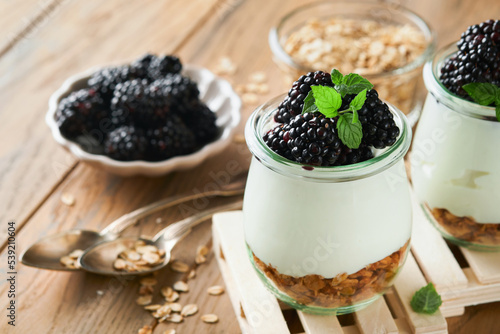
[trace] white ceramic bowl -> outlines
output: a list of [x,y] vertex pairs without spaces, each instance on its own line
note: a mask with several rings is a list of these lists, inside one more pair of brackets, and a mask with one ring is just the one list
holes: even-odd
[[140,160],[127,162],[115,160],[103,155],[94,154],[84,151],[79,144],[63,137],[55,121],[55,114],[60,100],[68,95],[73,91],[87,87],[87,79],[100,68],[95,68],[80,74],[69,77],[58,90],[51,95],[49,102],[49,109],[45,118],[55,140],[79,159],[95,167],[123,176],[140,175],[157,176],[180,170],[189,169],[201,163],[206,159],[223,151],[230,143],[235,129],[240,121],[241,100],[227,81],[216,76],[207,69],[186,65],[183,70],[183,75],[187,76],[197,83],[200,93],[200,98],[217,116],[216,123],[220,130],[220,136],[215,140],[189,155],[174,157],[163,161],[149,162]]

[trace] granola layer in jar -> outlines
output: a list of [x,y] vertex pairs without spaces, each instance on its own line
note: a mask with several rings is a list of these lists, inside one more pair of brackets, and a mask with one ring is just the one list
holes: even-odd
[[411,233],[412,216],[409,189],[403,158],[409,147],[412,133],[407,120],[401,112],[393,107],[389,107],[396,124],[402,130],[394,145],[375,153],[375,158],[351,165],[323,167],[305,166],[279,156],[267,147],[261,136],[272,126],[274,113],[282,97],[278,97],[257,109],[247,123],[245,135],[249,148],[254,155],[249,172],[243,207],[245,237],[251,261],[263,282],[276,297],[295,308],[306,312],[318,314],[340,314],[353,312],[371,303],[389,287],[405,260]]
[[411,156],[412,181],[417,197],[426,211],[430,220],[445,238],[456,244],[476,250],[493,251],[500,251],[500,209],[498,205],[500,196],[500,146],[496,144],[500,135],[500,122],[496,120],[494,107],[483,106],[458,97],[449,92],[439,81],[439,73],[444,61],[457,52],[457,47],[453,44],[438,52],[433,61],[426,64],[424,70],[424,80],[429,92],[415,136]]

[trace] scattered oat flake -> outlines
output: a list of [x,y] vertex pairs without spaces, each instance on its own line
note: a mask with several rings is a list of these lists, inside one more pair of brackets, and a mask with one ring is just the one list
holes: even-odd
[[214,286],[212,286],[207,289],[208,294],[213,295],[215,296],[220,295],[225,291],[223,287],[218,285]]
[[196,304],[189,304],[184,306],[180,314],[185,317],[193,315],[197,313],[198,312],[198,308]]
[[155,222],[157,223],[155,224],[159,224],[162,223],[162,219],[163,218],[159,217],[157,218],[156,218]]
[[174,282],[173,289],[180,292],[187,292],[189,291],[189,287],[186,282],[181,281],[179,281],[175,283]]
[[196,272],[193,268],[189,273],[187,277],[187,279],[191,279],[195,278],[196,274]]
[[150,304],[152,302],[153,296],[150,294],[148,295],[139,296],[136,300],[136,302],[137,304],[142,306]]
[[179,315],[181,314],[173,313],[175,314],[171,314],[166,320],[170,322],[177,323],[179,323],[183,321],[183,316]]
[[160,304],[151,304],[153,305],[148,305],[143,308],[146,310],[151,311],[155,311],[161,308],[163,306]]
[[206,314],[201,316],[201,320],[206,323],[214,323],[218,322],[219,319],[218,319],[217,315],[213,314]]
[[168,329],[162,334],[176,334],[176,330],[174,329]]
[[176,260],[171,263],[171,269],[177,272],[184,273],[188,272],[190,268],[186,263]]
[[65,205],[69,206],[73,206],[75,202],[75,200],[74,196],[70,194],[65,193],[61,195],[61,200]]
[[138,330],[138,334],[152,334],[153,332],[151,326],[147,325],[145,325],[145,326]]
[[182,305],[178,303],[171,303],[173,304],[169,304],[170,308],[171,308],[172,312],[176,312],[178,313],[182,311]]
[[105,293],[101,290],[98,290],[96,291],[97,295],[101,296]]
[[179,299],[179,295],[175,290],[171,295],[165,298],[167,302],[174,302],[178,300]]
[[150,252],[142,254],[142,257],[148,264],[155,265],[159,264],[161,262],[160,259],[161,259],[159,254],[151,252]]
[[80,249],[76,249],[72,251],[68,256],[73,259],[76,259],[80,257],[84,252],[84,251]]
[[261,71],[257,71],[257,72],[252,73],[249,78],[250,81],[254,83],[260,84],[266,82],[267,80],[267,76],[265,72]]
[[151,277],[145,277],[141,279],[140,282],[141,285],[153,286],[157,284],[158,282],[155,278]]
[[126,268],[127,264],[123,259],[116,259],[114,262],[113,267],[117,270],[122,270]]
[[242,100],[244,104],[251,104],[249,105],[255,104],[258,102],[258,98],[256,94],[252,93],[244,93],[241,97]]
[[170,296],[174,292],[172,288],[168,286],[162,287],[160,291],[161,293],[165,298]]
[[206,262],[206,260],[205,256],[201,255],[202,254],[197,254],[196,258],[195,259],[195,263],[198,264],[202,264]]
[[141,246],[135,247],[135,251],[140,254],[150,253],[154,253],[158,251],[158,248],[152,245],[145,245]]
[[209,250],[207,246],[205,245],[201,245],[197,247],[197,254],[202,255],[204,256],[208,254]]
[[139,289],[139,295],[143,295],[152,294],[154,290],[152,285],[141,285]]
[[237,68],[236,66],[229,57],[221,57],[218,62],[215,69],[214,70],[215,73],[221,75],[232,75],[236,72]]
[[60,258],[60,263],[66,267],[69,268],[74,268],[74,266],[75,260],[68,256],[64,256]]

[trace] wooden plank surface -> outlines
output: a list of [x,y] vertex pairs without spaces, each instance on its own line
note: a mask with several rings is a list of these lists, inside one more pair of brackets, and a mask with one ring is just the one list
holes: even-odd
[[[2,106],[0,113],[0,133],[7,138],[13,138],[8,145],[0,145],[0,185],[3,190],[0,194],[0,221],[16,218],[18,230],[47,196],[76,164],[76,160],[54,142],[44,120],[49,97],[67,77],[97,65],[129,61],[148,51],[163,53],[175,52],[212,12],[216,1],[183,1],[179,0],[151,1],[128,1],[124,4],[117,1],[94,1],[73,0],[62,7],[51,23],[42,26],[30,40],[0,59],[0,73],[7,73],[0,77],[0,102]],[[0,248],[5,241],[6,230],[2,229],[0,233]]]
[[398,328],[384,299],[385,298],[378,298],[373,304],[366,308],[356,312],[354,316],[358,324],[358,326],[363,334],[376,333],[385,333],[390,334],[399,333]]
[[[220,156],[208,161],[195,172],[189,171],[155,179],[139,178],[121,179],[79,164],[54,143],[43,121],[48,98],[67,76],[96,65],[130,60],[147,50],[158,52],[178,51],[185,61],[212,68],[221,56],[230,56],[239,69],[230,79],[243,84],[254,70],[263,70],[269,75],[270,93],[259,97],[263,101],[289,88],[282,84],[280,73],[272,62],[267,43],[267,30],[287,8],[297,5],[283,2],[224,0],[202,1],[93,1],[72,0],[62,6],[60,11],[23,43],[0,59],[0,119],[0,130],[5,138],[16,138],[7,145],[0,145],[0,216],[2,222],[15,218],[19,227],[28,220],[28,225],[18,233],[18,249],[22,249],[41,236],[74,227],[101,228],[113,219],[131,210],[170,194],[196,191],[215,181],[208,173],[227,170],[228,163],[234,160],[242,169],[248,165],[248,153],[242,144],[237,144]],[[132,332],[152,319],[134,303],[138,281],[122,283],[91,275],[47,272],[19,266],[18,314],[23,323],[18,332],[63,333],[93,333],[97,327],[109,333],[122,331]],[[500,15],[500,9],[493,0],[467,2],[443,1],[439,3],[427,0],[407,4],[430,21],[441,36],[441,42],[454,40],[467,25]],[[185,333],[237,333],[239,328],[227,294],[217,299],[204,297],[203,290],[211,282],[223,283],[214,260],[209,257],[209,263],[198,270],[198,278],[190,285],[192,290],[181,302],[194,301],[203,306],[203,312],[214,312],[223,317],[218,325],[210,326],[191,319],[178,327]],[[500,307],[500,302],[466,309],[464,317],[448,320],[450,333],[493,332]],[[176,251],[176,255],[191,261],[189,248],[210,240],[210,229],[203,225]],[[17,6],[22,17],[32,1],[19,2],[6,0],[14,14]],[[78,199],[74,207],[62,205],[59,198],[66,191]],[[167,270],[160,273],[160,279],[165,285],[180,278]],[[6,287],[4,283],[0,288],[0,305],[6,305]],[[169,219],[173,220],[189,213],[173,211]],[[255,105],[247,105],[243,115],[245,120]],[[134,233],[150,233],[154,231],[139,227]],[[5,323],[1,323],[0,332],[6,332]],[[5,264],[5,250],[0,259]],[[0,241],[5,240],[3,228]],[[449,13],[453,13],[453,20],[449,20]],[[96,291],[105,292],[101,297]]]
[[465,248],[460,248],[465,258],[474,272],[476,277],[479,282],[484,284],[493,283],[500,283],[500,252],[481,252],[469,250]]

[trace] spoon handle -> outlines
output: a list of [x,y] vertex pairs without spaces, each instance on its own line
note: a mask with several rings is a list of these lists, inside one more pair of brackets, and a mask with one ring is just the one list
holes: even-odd
[[157,211],[188,201],[204,197],[219,196],[231,196],[243,194],[244,188],[244,182],[241,187],[236,187],[230,190],[218,189],[187,195],[177,195],[169,197],[163,200],[158,201],[144,207],[138,209],[122,216],[109,225],[100,232],[100,236],[109,235],[119,235],[126,229],[134,224],[140,219],[145,217]]
[[161,238],[172,248],[179,240],[190,232],[193,227],[206,220],[210,218],[215,214],[220,212],[241,209],[243,203],[240,199],[240,201],[206,210],[194,215],[184,219],[176,223],[170,225],[159,232],[153,237],[153,242],[157,242]]

